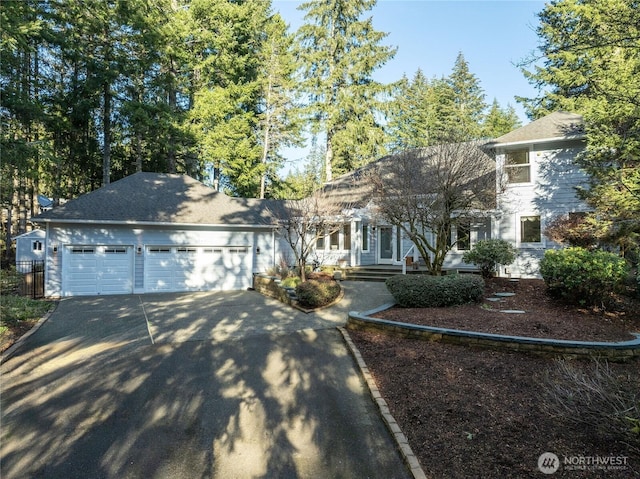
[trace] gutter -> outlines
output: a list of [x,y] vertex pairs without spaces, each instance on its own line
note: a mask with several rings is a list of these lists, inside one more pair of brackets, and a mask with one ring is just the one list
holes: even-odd
[[176,227],[180,226],[187,227],[207,227],[239,229],[272,229],[277,228],[277,225],[239,224],[217,224],[195,223],[154,222],[149,222],[130,220],[124,221],[108,220],[66,219],[36,218],[31,218],[31,223],[60,224],[81,224],[85,226],[96,225],[110,225],[133,226],[143,227],[144,226],[165,226]]
[[582,135],[565,136],[559,137],[555,137],[543,139],[534,139],[503,143],[490,143],[486,146],[496,149],[507,147],[523,145],[528,145],[549,143],[561,141],[576,140],[585,140],[587,135],[581,134]]

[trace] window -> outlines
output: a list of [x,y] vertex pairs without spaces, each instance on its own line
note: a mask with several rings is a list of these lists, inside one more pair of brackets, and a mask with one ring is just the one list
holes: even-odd
[[517,150],[517,151],[506,152],[505,171],[506,171],[509,183],[527,183],[531,181],[529,155],[529,150]]
[[456,246],[457,250],[461,251],[465,251],[470,250],[471,242],[471,226],[469,221],[461,221],[457,226],[457,241]]
[[104,254],[124,254],[128,253],[126,247],[112,247],[110,248],[105,248],[104,252],[106,253]]
[[75,247],[71,249],[72,254],[91,254],[95,253],[95,248],[91,247]]
[[520,243],[539,243],[542,241],[541,234],[541,225],[540,216],[521,216],[520,219]]
[[330,249],[333,250],[337,250],[339,247],[339,230],[331,233],[330,238]]
[[362,251],[368,251],[369,249],[369,225],[367,224],[363,224],[362,227]]
[[148,251],[151,253],[171,253],[171,248],[169,247],[149,247]]
[[346,224],[343,228],[343,249],[346,250],[350,250],[351,248],[351,226],[350,224]]
[[32,245],[33,249],[33,251],[42,251],[42,247],[43,245],[41,241],[33,241]]
[[319,237],[318,235],[316,242],[316,249],[319,250],[324,250],[325,248],[325,237],[323,232],[318,232]]

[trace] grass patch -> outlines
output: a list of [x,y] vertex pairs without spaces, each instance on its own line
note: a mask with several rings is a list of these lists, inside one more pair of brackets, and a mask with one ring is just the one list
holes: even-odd
[[0,334],[3,334],[7,328],[20,322],[27,321],[37,320],[43,316],[51,307],[51,302],[43,301],[20,296],[10,295],[2,295],[0,298]]

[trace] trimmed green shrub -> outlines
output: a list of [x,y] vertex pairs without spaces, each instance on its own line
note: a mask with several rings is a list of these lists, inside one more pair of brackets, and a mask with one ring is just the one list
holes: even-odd
[[295,276],[289,276],[281,281],[280,285],[284,288],[296,288],[300,283],[301,285],[301,280],[299,277]]
[[319,275],[311,275],[314,277],[300,284],[296,288],[296,294],[300,305],[304,307],[313,308],[321,307],[329,304],[335,300],[340,294],[340,285],[335,281],[329,277],[323,277]]
[[606,303],[617,287],[623,283],[628,271],[628,265],[624,259],[613,253],[598,250],[592,251],[578,247],[573,247],[560,250],[547,250],[540,264],[540,272],[551,293],[572,302],[580,304],[591,304]]
[[454,275],[441,276],[417,275],[397,275],[386,280],[386,285],[398,305],[402,307],[414,307],[418,308],[451,306],[465,304],[471,302],[478,302],[484,297],[484,281],[479,275]]
[[497,264],[509,265],[515,261],[517,251],[509,242],[498,239],[479,240],[471,250],[464,253],[463,258],[463,262],[474,264],[479,268],[483,277],[488,278],[492,276],[496,271]]

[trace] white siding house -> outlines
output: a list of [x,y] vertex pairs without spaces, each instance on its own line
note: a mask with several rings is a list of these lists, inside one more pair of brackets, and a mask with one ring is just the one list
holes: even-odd
[[[277,222],[271,212],[277,201],[230,198],[187,176],[150,173],[137,173],[44,212],[31,220],[46,230],[20,239],[33,256],[33,240],[43,247],[37,253],[45,256],[45,295],[59,296],[244,289],[252,286],[252,274],[268,270],[284,261],[292,263],[293,253],[277,231]],[[452,248],[445,259],[444,268],[457,270],[474,268],[462,261],[463,253],[481,239],[500,238],[511,242],[519,251],[517,262],[502,267],[500,273],[525,277],[539,277],[538,265],[545,249],[559,247],[543,237],[546,224],[559,215],[588,211],[587,205],[578,199],[574,187],[585,184],[586,176],[574,165],[574,158],[585,148],[581,116],[558,111],[481,146],[491,164],[495,161],[496,187],[493,204],[484,207],[477,219],[450,232]],[[318,242],[309,262],[355,266],[374,265],[401,265],[407,253],[415,262],[421,259],[398,227],[387,224],[376,213],[375,202],[362,170],[356,170],[325,185],[324,192],[343,207],[339,232],[330,231]],[[393,161],[393,156],[378,161]]]
[[502,183],[498,190],[498,209],[500,216],[496,218],[495,236],[513,243],[518,249],[519,254],[515,263],[504,267],[502,273],[525,277],[539,277],[539,262],[546,249],[560,247],[543,236],[547,224],[558,216],[588,211],[588,206],[576,195],[576,187],[586,185],[587,176],[575,166],[574,159],[584,148],[584,134],[582,128],[582,118],[578,115],[562,112],[556,112],[499,138],[495,141],[496,165]]
[[[539,261],[546,249],[559,247],[544,237],[544,227],[557,216],[588,211],[587,205],[578,198],[575,187],[586,184],[586,175],[574,165],[574,158],[584,149],[585,143],[581,116],[564,112],[556,112],[513,131],[487,144],[487,149],[491,150],[496,170],[496,205],[486,205],[486,211],[464,228],[453,228],[450,234],[453,247],[446,257],[443,267],[450,270],[474,269],[474,265],[464,264],[461,256],[481,239],[498,238],[511,242],[518,250],[517,262],[502,267],[500,274],[524,277],[539,277]],[[401,265],[412,244],[397,227],[386,224],[374,215],[375,198],[371,198],[365,185],[358,184],[359,172],[352,172],[335,180],[325,187],[327,191],[337,193],[343,202],[351,205],[351,212],[345,212],[345,223],[350,235],[337,234],[318,245],[316,254],[325,264],[336,264],[338,259],[346,259],[351,266],[386,265]],[[415,248],[409,255],[414,261],[419,260]],[[350,237],[351,245],[345,245],[344,237]]]

